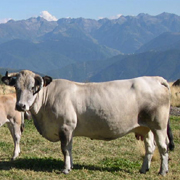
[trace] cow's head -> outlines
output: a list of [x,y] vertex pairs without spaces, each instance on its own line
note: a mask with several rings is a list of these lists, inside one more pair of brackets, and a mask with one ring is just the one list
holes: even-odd
[[24,70],[18,73],[10,73],[9,75],[7,71],[6,74],[6,75],[2,77],[2,83],[3,81],[6,85],[13,86],[14,86],[16,90],[17,100],[16,105],[16,109],[19,111],[25,111],[29,110],[33,103],[36,97],[38,92],[42,89],[43,86],[46,86],[51,83],[52,79],[51,77],[47,76],[43,77],[28,70]]

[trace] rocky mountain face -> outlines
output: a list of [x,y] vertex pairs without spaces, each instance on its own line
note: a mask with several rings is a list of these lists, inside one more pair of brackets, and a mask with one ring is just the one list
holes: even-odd
[[11,20],[5,24],[0,24],[0,43],[1,43],[16,39],[28,40],[34,42],[39,42],[47,40],[61,40],[61,38],[78,38],[95,42],[108,47],[118,50],[123,53],[133,53],[143,45],[151,40],[156,37],[165,32],[180,32],[180,16],[173,14],[165,13],[155,16],[151,16],[147,14],[140,14],[137,16],[122,16],[117,19],[112,20],[108,19],[104,19],[98,20],[78,18],[77,19],[65,18],[60,19],[57,21],[48,21],[40,17],[36,18],[31,18],[26,20],[16,21]]
[[[171,74],[166,76],[169,80],[177,78],[177,70],[173,67],[179,66],[180,36],[180,16],[173,14],[163,13],[156,16],[151,16],[147,14],[140,14],[137,16],[121,16],[120,18],[111,20],[107,19],[96,20],[80,18],[75,19],[67,18],[63,18],[56,21],[48,21],[40,17],[17,21],[11,20],[4,24],[0,24],[0,67],[14,69],[29,69],[37,72],[51,75],[56,78],[65,78],[78,81],[102,81],[140,76],[141,75],[160,75],[164,72],[168,73],[168,70],[161,68],[168,68],[162,62],[173,64]],[[151,68],[156,67],[156,71]],[[142,68],[144,72],[139,72]],[[145,68],[145,62],[148,66]]]

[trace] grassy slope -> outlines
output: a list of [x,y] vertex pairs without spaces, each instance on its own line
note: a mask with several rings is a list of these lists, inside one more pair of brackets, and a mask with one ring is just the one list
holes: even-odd
[[[140,147],[135,139],[133,134],[130,134],[120,139],[108,142],[92,140],[80,137],[74,138],[73,147],[74,168],[69,175],[60,174],[60,169],[63,165],[63,157],[60,148],[60,143],[52,143],[41,137],[33,125],[32,121],[26,121],[26,127],[21,140],[21,154],[19,158],[13,162],[10,160],[13,149],[12,139],[6,126],[0,127],[0,133],[1,137],[0,144],[0,179],[11,179],[15,180],[24,179],[41,179],[45,180],[53,179],[84,180],[97,180],[101,179],[105,180],[114,179],[137,179],[141,180],[148,179],[164,179],[156,173],[158,173],[160,163],[159,159],[153,161],[150,171],[145,175],[138,173],[142,162],[142,155]],[[176,147],[174,152],[170,152],[169,172],[165,179],[180,179],[180,166],[179,162],[180,156],[180,125],[179,127],[180,117],[171,117],[171,121]]]

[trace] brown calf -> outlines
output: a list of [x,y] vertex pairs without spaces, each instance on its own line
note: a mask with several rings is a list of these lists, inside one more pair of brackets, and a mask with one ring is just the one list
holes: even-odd
[[0,95],[0,127],[6,123],[7,123],[9,129],[11,133],[14,143],[14,150],[12,158],[12,160],[16,159],[19,155],[20,151],[20,142],[21,134],[23,130],[24,124],[24,113],[15,110],[16,98],[16,94],[8,94],[4,95]]

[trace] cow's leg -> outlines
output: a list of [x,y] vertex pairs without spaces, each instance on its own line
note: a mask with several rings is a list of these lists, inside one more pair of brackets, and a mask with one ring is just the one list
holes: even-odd
[[62,152],[64,156],[64,169],[61,171],[65,174],[68,174],[71,170],[73,168],[72,151],[72,128],[68,126],[63,126],[61,129],[60,133],[61,147]]
[[168,172],[168,145],[169,141],[167,135],[167,129],[163,129],[165,130],[158,130],[154,131],[155,138],[157,145],[158,146],[161,159],[161,165],[159,174],[164,175]]
[[155,149],[154,135],[153,135],[152,131],[149,131],[147,135],[146,135],[144,139],[145,149],[145,155],[142,166],[140,170],[140,173],[146,173],[150,168],[151,161],[153,154],[153,153]]
[[15,122],[11,123],[13,122],[6,123],[8,124],[8,127],[11,133],[14,143],[14,150],[12,158],[12,160],[14,160],[19,156],[20,150],[20,143],[21,133],[21,129],[20,125]]

